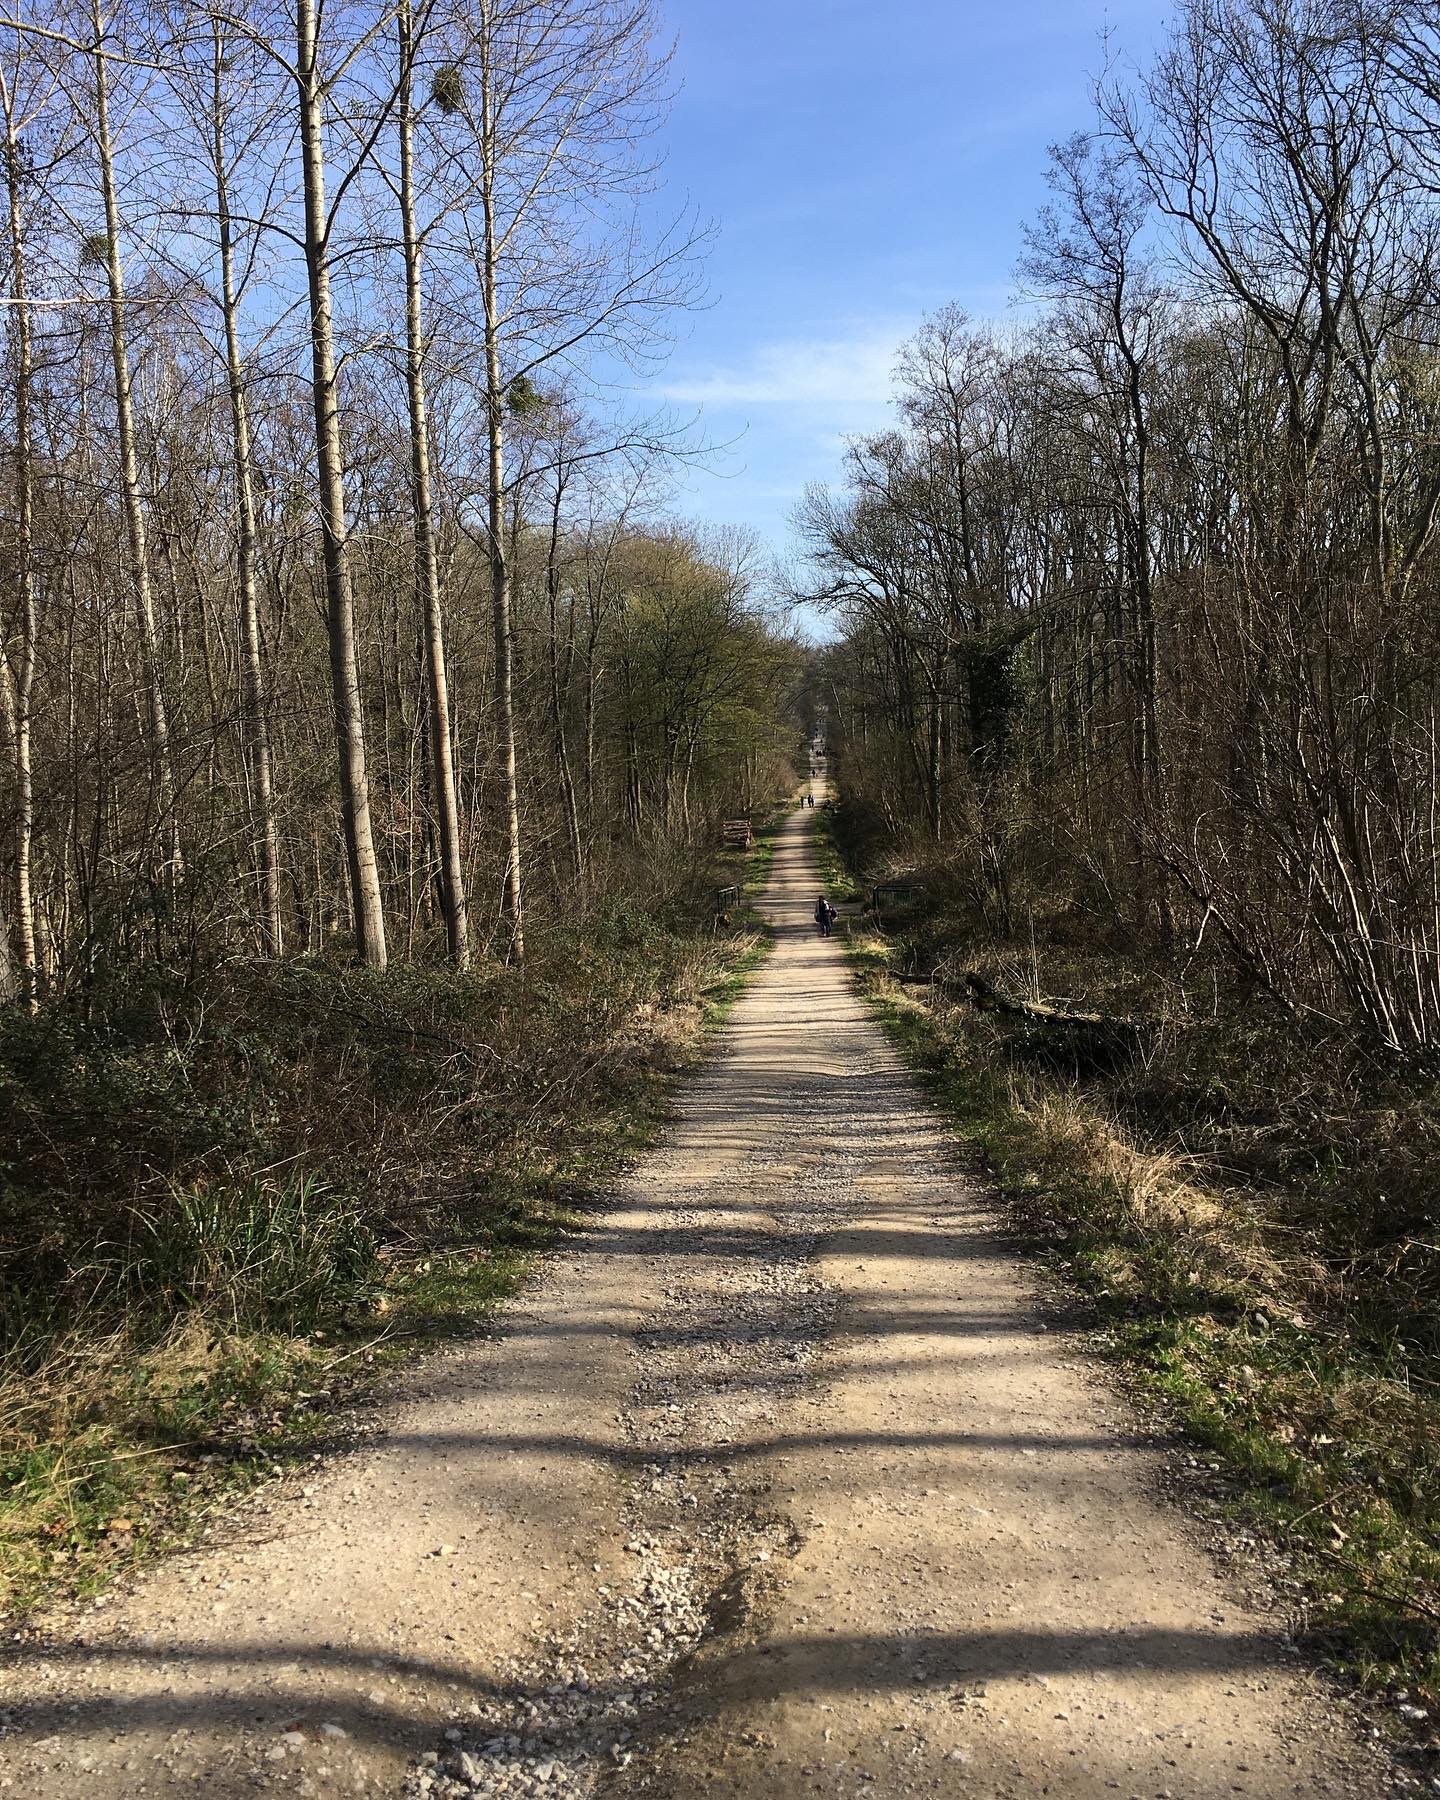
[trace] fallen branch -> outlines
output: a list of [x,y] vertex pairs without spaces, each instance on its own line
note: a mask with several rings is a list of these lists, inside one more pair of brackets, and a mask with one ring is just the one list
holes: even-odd
[[974,1005],[980,1010],[997,1012],[1005,1016],[1022,1018],[1038,1024],[1076,1026],[1131,1031],[1136,1030],[1133,1021],[1113,1018],[1094,1012],[1081,1012],[1057,1007],[1041,1001],[1017,1000],[1004,995],[978,973],[968,971],[962,979]]

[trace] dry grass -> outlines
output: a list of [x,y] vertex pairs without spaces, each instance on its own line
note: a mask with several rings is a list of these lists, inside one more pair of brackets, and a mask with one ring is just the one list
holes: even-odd
[[1036,1192],[1077,1185],[1106,1196],[1125,1232],[1159,1241],[1190,1271],[1196,1283],[1227,1291],[1240,1287],[1258,1303],[1276,1305],[1314,1299],[1314,1289],[1325,1282],[1324,1270],[1313,1258],[1285,1261],[1250,1202],[1205,1183],[1203,1158],[1178,1149],[1153,1149],[1136,1145],[1119,1120],[1072,1089],[1046,1086],[1030,1076],[1007,1071],[1007,1106],[1030,1141],[1032,1164],[1025,1181]]
[[1091,1308],[1098,1338],[1146,1397],[1160,1404],[1224,1468],[1221,1507],[1290,1547],[1305,1583],[1297,1630],[1375,1692],[1440,1698],[1440,1391],[1428,1339],[1375,1329],[1375,1317],[1405,1316],[1420,1304],[1394,1284],[1362,1317],[1354,1303],[1355,1262],[1327,1254],[1339,1227],[1314,1216],[1321,1201],[1344,1205],[1328,1183],[1315,1194],[1268,1182],[1227,1181],[1212,1155],[1185,1142],[1184,1117],[1175,1117],[1169,1143],[1142,1142],[1113,1101],[1130,1079],[1123,1072],[1085,1083],[1045,1076],[1009,1060],[1002,1032],[979,1014],[924,1002],[883,972],[895,946],[860,946],[866,981],[893,1030],[964,1132],[981,1146],[1010,1203],[1016,1226]]
[[[78,1096],[43,1068],[33,1080],[18,1057],[0,1068],[0,1101],[33,1127],[29,1157],[4,1171],[21,1201],[5,1225],[23,1249],[30,1280],[12,1284],[0,1320],[12,1328],[8,1354],[0,1364],[0,1610],[23,1611],[60,1594],[88,1595],[121,1569],[192,1538],[208,1512],[302,1454],[327,1431],[337,1403],[438,1338],[465,1332],[524,1279],[536,1257],[575,1221],[577,1201],[652,1138],[673,1073],[689,1059],[766,944],[753,930],[713,937],[707,913],[687,935],[636,912],[590,943],[569,943],[549,982],[538,960],[524,987],[511,971],[483,971],[468,983],[406,970],[383,982],[311,969],[276,975],[284,1006],[232,1002],[223,1017],[209,1009],[179,1071],[169,1051],[108,1040],[58,1042],[51,1059],[62,1075],[81,1067],[91,1084]],[[136,1112],[146,1158],[96,1167],[86,1147]],[[270,1173],[279,1128],[303,1132]],[[173,1095],[195,1109],[178,1117]]]

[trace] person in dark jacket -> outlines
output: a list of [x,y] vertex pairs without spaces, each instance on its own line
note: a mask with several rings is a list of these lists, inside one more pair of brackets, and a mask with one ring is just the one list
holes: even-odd
[[820,894],[817,898],[814,914],[815,921],[819,927],[822,936],[826,937],[830,935],[832,925],[837,915],[829,905],[824,895]]

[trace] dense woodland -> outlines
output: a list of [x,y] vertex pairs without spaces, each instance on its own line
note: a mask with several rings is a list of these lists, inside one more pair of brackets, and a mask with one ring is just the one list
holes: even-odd
[[[1440,1694],[1440,11],[1417,0],[1188,0],[1148,66],[1114,65],[1094,90],[1090,127],[1051,152],[1049,203],[1026,231],[1015,317],[932,316],[899,354],[894,427],[851,443],[842,484],[810,490],[789,598],[826,617],[806,651],[782,626],[755,545],[668,510],[674,469],[704,446],[643,402],[676,316],[700,297],[705,232],[666,208],[656,150],[672,80],[652,0],[34,0],[0,19],[0,1600],[38,1601],[118,1556],[109,1522],[146,1515],[177,1535],[203,1483],[248,1480],[308,1441],[308,1402],[350,1358],[399,1357],[478,1314],[524,1279],[530,1260],[648,1136],[660,1095],[764,945],[743,900],[793,784],[790,752],[822,721],[840,778],[839,805],[806,815],[852,875],[903,872],[910,899],[855,923],[850,949],[1016,1218],[1084,1291],[1107,1344],[1234,1477],[1235,1505],[1312,1556],[1312,1626],[1367,1679],[1392,1671]],[[721,853],[717,825],[755,815],[761,856]],[[177,1491],[165,1473],[184,1446],[212,1442]]]
[[719,810],[750,804],[772,775],[794,654],[764,623],[747,544],[693,533],[661,518],[666,467],[694,443],[615,395],[696,292],[702,235],[657,200],[651,136],[666,106],[668,70],[647,0],[567,0],[227,8],[181,5],[28,7],[0,31],[4,171],[3,598],[0,988],[34,1005],[83,989],[105,967],[352,952],[377,969],[390,957],[523,957],[526,903],[573,918],[665,847],[701,842]]
[[[365,1317],[383,1289],[379,1253],[463,1242],[477,1270],[443,1305],[484,1300],[578,1167],[600,1168],[643,1126],[656,1078],[683,1058],[704,1004],[754,947],[743,916],[716,928],[715,889],[745,875],[717,864],[721,816],[766,808],[788,780],[799,650],[774,619],[756,550],[742,535],[692,530],[666,510],[677,466],[705,449],[695,431],[645,407],[642,381],[700,288],[705,232],[664,203],[655,147],[672,80],[649,0],[107,5],[56,0],[0,21],[0,329],[0,1255],[0,1333],[22,1385],[0,1393],[7,1442],[50,1444],[65,1386],[30,1374],[119,1324],[138,1355],[187,1316],[217,1317],[241,1337]],[[101,1385],[126,1380],[121,1351],[105,1358]]]
[[997,1178],[1014,1229],[1042,1254],[1133,1381],[1224,1468],[1222,1505],[1285,1543],[1307,1585],[1298,1632],[1365,1681],[1435,1695],[1440,1341],[1440,742],[1440,12],[1405,0],[1182,0],[1159,51],[1141,66],[1115,60],[1094,87],[1089,127],[1051,148],[1048,201],[1023,233],[1014,316],[998,325],[942,309],[900,351],[894,427],[851,444],[841,484],[809,491],[798,522],[819,574],[809,590],[837,634],[818,654],[813,699],[840,759],[843,796],[834,838],[856,874],[905,876],[861,946],[873,993]]
[[1148,68],[1101,81],[1093,127],[1052,149],[1049,204],[1026,232],[1021,322],[995,330],[950,309],[932,318],[902,352],[897,428],[853,445],[843,490],[812,492],[800,520],[842,635],[824,661],[833,736],[846,747],[847,789],[878,830],[958,869],[984,928],[1011,939],[1067,907],[1122,942],[1218,957],[1235,989],[1264,996],[1297,1026],[1342,1030],[1392,1054],[1432,1057],[1440,1041],[1440,797],[1436,582],[1440,569],[1440,160],[1440,39],[1430,6],[1186,0],[1167,47]]

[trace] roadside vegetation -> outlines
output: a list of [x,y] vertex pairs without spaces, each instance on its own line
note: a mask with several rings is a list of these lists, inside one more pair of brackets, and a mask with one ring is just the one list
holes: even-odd
[[1440,660],[1433,595],[1440,572],[1440,388],[1431,319],[1438,288],[1434,22],[1419,8],[1187,4],[1145,66],[1111,69],[1092,93],[1088,127],[1051,150],[1050,196],[1019,246],[1025,323],[1000,332],[943,308],[897,353],[894,426],[853,442],[842,483],[808,493],[798,519],[836,635],[817,655],[810,705],[842,767],[836,844],[861,882],[907,881],[860,947],[874,991],[1000,1179],[1020,1225],[1086,1297],[1106,1340],[1148,1392],[1165,1400],[1224,1479],[1235,1514],[1285,1540],[1305,1574],[1302,1633],[1429,1734],[1440,1711],[1440,1086]]
[[1424,1729],[1440,1697],[1440,1394],[1432,1214],[1440,1114],[1433,1091],[1338,1054],[1305,1055],[1264,1015],[1161,1026],[1133,1056],[1095,1046],[1089,1029],[997,1019],[966,996],[962,975],[978,970],[999,987],[1073,1005],[1159,999],[1157,985],[1119,952],[1081,954],[1044,939],[1006,945],[942,906],[929,888],[907,918],[851,936],[863,986],[938,1101],[996,1179],[1015,1231],[1071,1289],[1102,1346],[1201,1452],[1194,1488],[1234,1523],[1283,1544],[1304,1584],[1293,1600],[1296,1638],[1402,1708],[1404,1722]]
[[651,1130],[668,1079],[764,942],[744,898],[717,919],[716,888],[749,883],[746,860],[720,852],[720,820],[765,812],[789,787],[798,658],[743,535],[691,527],[659,506],[677,461],[704,449],[696,434],[606,388],[596,373],[651,365],[697,290],[705,233],[657,204],[656,133],[670,88],[668,48],[653,8],[577,1],[310,7],[250,18],[196,0],[75,17],[44,0],[0,29],[1,359],[0,840],[0,1605],[93,1587],[115,1567],[200,1527],[207,1507],[329,1433],[338,1401],[435,1336],[472,1327]]
[[852,905],[865,899],[864,889],[856,873],[848,863],[837,838],[836,825],[837,816],[830,806],[816,806],[811,815],[811,832],[820,887],[833,904]]
[[43,1599],[94,1592],[118,1570],[193,1534],[213,1508],[346,1430],[336,1413],[388,1370],[443,1338],[472,1331],[560,1234],[582,1224],[588,1201],[654,1134],[671,1081],[731,1002],[769,941],[747,906],[716,926],[711,878],[746,876],[745,858],[717,856],[644,904],[620,899],[568,930],[537,937],[525,969],[501,962],[460,977],[444,969],[259,964],[168,979],[149,969],[78,1005],[0,1019],[0,1133],[6,1142],[0,1300],[6,1347],[0,1406],[0,1605],[25,1610]]

